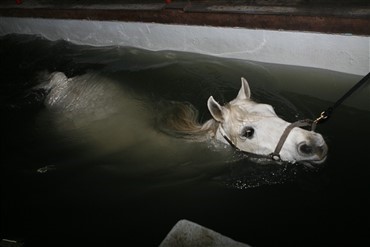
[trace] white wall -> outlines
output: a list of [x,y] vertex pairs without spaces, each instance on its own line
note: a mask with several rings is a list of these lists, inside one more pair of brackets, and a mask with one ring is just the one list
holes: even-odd
[[114,45],[131,46],[152,50],[173,50],[199,53],[230,58],[235,58],[265,62],[327,69],[351,74],[364,75],[370,71],[370,37],[366,36],[341,35],[300,32],[260,30],[255,30],[239,28],[227,28],[203,26],[171,25],[151,23],[118,22],[104,21],[68,20],[22,18],[0,17],[0,35],[13,33],[28,34],[39,34],[50,40],[64,39],[77,44],[84,44],[98,46]]

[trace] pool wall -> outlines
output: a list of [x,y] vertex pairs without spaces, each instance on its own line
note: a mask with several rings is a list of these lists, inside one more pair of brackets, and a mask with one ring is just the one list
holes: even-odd
[[289,65],[294,65],[326,69],[352,74],[365,75],[370,69],[370,38],[366,36],[361,36],[342,34],[328,34],[305,32],[281,31],[203,26],[175,25],[152,23],[105,21],[73,20],[28,18],[0,17],[0,35],[15,33],[20,34],[34,34],[41,35],[50,40],[64,39],[73,43],[98,46],[116,45],[129,46],[151,50],[172,50],[205,54],[229,58],[233,58]]
[[279,1],[271,3],[258,1],[239,1],[235,3],[219,1],[165,1],[137,1],[133,3],[129,1],[108,1],[102,6],[93,1],[84,1],[82,5],[79,1],[61,1],[57,3],[45,1],[24,1],[17,5],[14,1],[6,1],[0,7],[0,35],[15,33],[40,35],[50,40],[62,39],[78,44],[98,46],[116,45],[129,46],[151,50],[170,50],[199,53],[216,56],[288,65],[293,65],[325,69],[357,75],[366,75],[370,70],[370,5],[349,3],[341,0],[330,4],[308,4],[304,1]]

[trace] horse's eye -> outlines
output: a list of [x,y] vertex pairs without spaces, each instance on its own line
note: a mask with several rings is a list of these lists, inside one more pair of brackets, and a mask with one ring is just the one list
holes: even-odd
[[242,136],[250,139],[253,137],[254,133],[254,129],[251,127],[247,127],[243,129]]

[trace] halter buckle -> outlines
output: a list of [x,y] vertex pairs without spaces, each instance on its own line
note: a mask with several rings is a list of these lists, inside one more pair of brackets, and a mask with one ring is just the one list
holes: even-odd
[[276,161],[280,161],[281,159],[280,155],[277,153],[272,153],[269,155],[272,160]]
[[321,112],[320,116],[315,120],[314,121],[315,124],[317,124],[322,120],[324,120],[328,118],[328,115],[326,111],[322,111],[324,112]]

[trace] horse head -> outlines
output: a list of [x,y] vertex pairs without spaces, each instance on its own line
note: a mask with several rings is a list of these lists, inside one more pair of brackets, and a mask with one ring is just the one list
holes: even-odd
[[[272,154],[285,130],[291,123],[288,122],[277,116],[272,106],[267,104],[262,104],[251,100],[251,91],[246,80],[242,78],[241,87],[236,98],[223,106],[216,102],[212,96],[208,99],[207,106],[214,120],[218,123],[218,127],[215,136],[220,141],[233,146],[242,151],[265,156]],[[322,135],[313,131],[306,130],[299,127],[294,127],[287,136],[279,154],[281,160],[290,162],[305,161],[318,164],[324,162],[326,158],[328,148]]]

